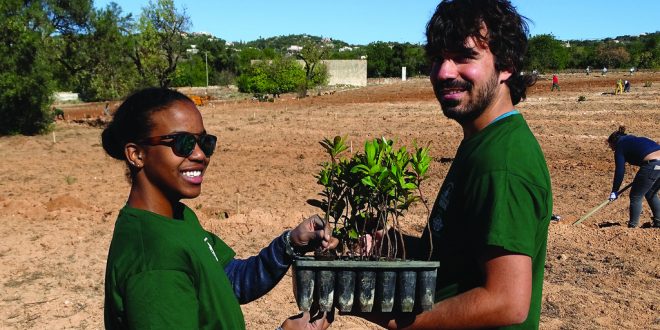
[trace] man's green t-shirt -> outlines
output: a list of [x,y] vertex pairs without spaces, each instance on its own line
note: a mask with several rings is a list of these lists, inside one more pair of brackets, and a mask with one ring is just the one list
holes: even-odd
[[538,328],[540,316],[542,290],[548,228],[552,210],[552,195],[550,178],[544,156],[538,143],[522,116],[515,114],[496,121],[475,135],[462,142],[435,202],[430,220],[430,227],[433,234],[434,259],[440,261],[436,299],[442,300],[484,284],[484,276],[479,260],[487,246],[496,246],[511,252],[527,255],[532,258],[532,298],[527,320],[522,324],[511,328],[527,329]]
[[105,325],[108,329],[245,329],[243,315],[224,268],[235,255],[234,251],[216,236],[202,229],[193,211],[179,203],[182,212],[182,219],[169,218],[147,211],[126,206],[120,211],[115,227],[107,262],[105,281]]

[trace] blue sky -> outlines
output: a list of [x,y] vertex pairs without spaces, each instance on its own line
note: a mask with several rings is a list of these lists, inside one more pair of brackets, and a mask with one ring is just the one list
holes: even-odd
[[[386,41],[420,43],[424,42],[424,28],[439,0],[335,0],[331,1],[309,0],[174,0],[177,8],[185,8],[193,23],[192,32],[208,32],[227,41],[249,41],[276,36],[302,33],[342,40],[350,44],[366,44],[376,41]],[[531,35],[552,34],[559,39],[599,39],[624,35],[636,35],[660,30],[660,0],[513,0],[520,13],[532,20],[530,27]],[[148,5],[148,0],[115,0],[125,12],[139,16],[142,7]],[[94,2],[97,8],[105,7],[111,0],[98,0]]]

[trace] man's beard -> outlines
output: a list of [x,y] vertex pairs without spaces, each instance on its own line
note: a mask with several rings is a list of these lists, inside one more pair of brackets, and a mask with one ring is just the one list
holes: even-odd
[[[446,117],[456,120],[459,123],[465,123],[473,121],[481,115],[492,102],[495,97],[498,80],[497,75],[493,74],[489,80],[480,88],[477,89],[474,94],[470,95],[474,88],[474,84],[468,81],[452,81],[438,82],[438,90],[445,88],[461,88],[465,89],[466,93],[465,97],[460,100],[443,100],[439,97],[440,102],[443,113]],[[461,108],[460,104],[467,101]],[[470,99],[465,100],[466,96]]]

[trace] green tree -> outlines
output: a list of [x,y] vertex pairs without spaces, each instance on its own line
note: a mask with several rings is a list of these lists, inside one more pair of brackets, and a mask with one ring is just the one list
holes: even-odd
[[321,62],[328,58],[328,49],[322,45],[319,44],[312,41],[307,41],[303,44],[301,52],[296,56],[304,62],[305,78],[306,78],[303,84],[299,88],[299,96],[304,97],[307,95],[307,89],[326,84],[328,79],[327,67]]
[[394,57],[394,53],[390,44],[381,41],[368,44],[366,47],[367,57],[367,73],[368,77],[389,77],[390,68],[390,60]]
[[184,60],[177,67],[175,77],[172,82],[172,85],[180,87],[187,86],[195,87],[206,86],[206,71],[204,58],[199,56],[199,52],[196,54],[190,54],[189,58]]
[[64,1],[48,0],[44,5],[55,33],[50,36],[52,45],[51,60],[58,89],[78,92],[82,99],[90,101],[119,98],[134,88],[138,81],[136,73],[128,56],[130,49],[128,41],[132,26],[132,18],[130,14],[124,16],[120,7],[114,3],[110,3],[106,8],[98,10],[93,9],[91,0],[82,0]]
[[79,91],[83,80],[90,76],[89,70],[92,66],[92,57],[94,46],[90,41],[88,37],[90,33],[90,18],[92,14],[92,0],[76,0],[68,1],[46,0],[42,4],[54,31],[51,44],[53,50],[50,54],[58,90]]
[[616,46],[616,44],[602,43],[596,47],[596,59],[599,65],[602,65],[606,67],[621,67],[630,61],[630,56],[624,47],[620,46]]
[[407,74],[410,76],[427,76],[430,72],[430,64],[426,57],[424,49],[421,45],[417,45],[406,43],[404,46],[402,66],[407,67]]
[[569,61],[569,54],[568,50],[561,41],[556,39],[553,35],[547,34],[532,36],[529,40],[528,49],[524,67],[529,70],[537,69],[538,70],[560,70],[565,69]]
[[184,36],[190,27],[190,19],[185,10],[179,11],[172,0],[157,0],[156,4],[151,1],[143,10],[138,23],[137,34],[133,36],[133,51],[130,55],[141,78],[142,85],[158,85],[162,87],[169,87],[175,75],[177,65],[185,51]]
[[49,45],[46,38],[52,31],[45,12],[39,1],[4,0],[0,4],[0,69],[0,135],[17,134],[31,135],[41,133],[47,130],[52,122],[53,116],[49,109],[50,99],[52,91],[52,83],[47,54]]
[[271,93],[274,89],[274,81],[270,76],[268,63],[262,61],[257,63],[256,63],[245,70],[237,79],[237,86],[241,92],[250,93]]
[[[238,71],[236,58],[233,51],[226,46],[225,40],[207,34],[199,33],[193,33],[188,36],[187,40],[190,44],[194,44],[199,50],[197,55],[200,60],[208,61],[209,79],[209,85],[225,85],[233,83],[232,76]],[[206,67],[206,62],[202,64]]]
[[590,45],[573,45],[575,42],[571,42],[572,46],[568,49],[569,57],[567,67],[572,68],[579,68],[584,69],[588,66],[594,67],[595,63],[594,57],[595,59],[594,53],[595,47]]
[[643,36],[637,40],[636,45],[638,47],[633,47],[629,49],[633,64],[640,68],[650,68],[655,69],[660,68],[660,31],[649,35]]
[[[307,78],[306,74],[300,64],[289,57],[282,57],[272,61],[271,67],[275,86],[275,93],[277,94],[294,91],[302,85],[304,85]],[[318,85],[319,81],[313,81],[313,85]],[[322,75],[315,75],[317,80]]]
[[110,3],[106,8],[94,11],[90,19],[91,32],[85,39],[93,48],[90,52],[90,64],[79,91],[85,99],[94,100],[102,100],[117,99],[126,95],[138,85],[139,78],[129,56],[131,51],[129,35],[132,27],[132,18],[130,14],[124,16],[120,7],[115,3]]

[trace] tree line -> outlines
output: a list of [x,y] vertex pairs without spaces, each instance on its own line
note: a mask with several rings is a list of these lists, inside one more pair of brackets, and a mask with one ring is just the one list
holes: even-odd
[[[302,34],[230,43],[213,35],[190,32],[191,20],[184,9],[178,8],[172,0],[154,0],[149,2],[137,17],[125,12],[114,2],[103,8],[95,8],[92,0],[2,0],[0,4],[0,95],[0,135],[15,134],[37,134],[48,130],[53,120],[52,97],[54,91],[75,91],[83,101],[118,100],[137,88],[148,86],[176,87],[237,84],[242,91],[255,93],[260,92],[275,94],[282,92],[309,88],[327,81],[323,66],[318,64],[325,59],[367,59],[367,77],[398,77],[405,65],[409,76],[426,76],[431,69],[421,44],[376,41],[366,45],[351,45],[343,41]],[[660,67],[660,32],[640,36],[588,41],[561,41],[550,35],[532,36],[524,70],[561,70],[570,68],[629,67],[656,69]],[[297,65],[292,59],[303,60],[304,66]],[[304,46],[292,51],[292,45]],[[251,65],[255,59],[261,64]]]

